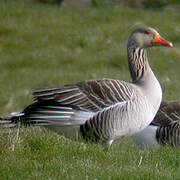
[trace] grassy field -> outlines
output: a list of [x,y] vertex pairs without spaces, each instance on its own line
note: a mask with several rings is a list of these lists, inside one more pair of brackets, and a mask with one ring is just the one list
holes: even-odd
[[[88,79],[113,78],[117,79],[130,80],[126,57],[126,49],[127,39],[132,30],[137,27],[146,25],[156,28],[162,36],[174,44],[175,48],[153,48],[148,52],[150,63],[155,73],[163,86],[163,98],[169,100],[180,100],[180,95],[179,91],[180,87],[179,79],[180,75],[180,17],[179,10],[173,9],[167,9],[159,11],[113,7],[82,9],[60,9],[59,7],[45,4],[25,3],[7,0],[0,0],[0,65],[1,71],[0,82],[1,86],[0,91],[0,115],[6,115],[11,112],[19,110],[25,107],[32,102],[32,91],[39,88],[59,86]],[[180,179],[180,153],[179,149],[173,149],[169,147],[162,147],[152,150],[140,151],[132,142],[128,137],[119,143],[112,146],[108,151],[104,151],[102,145],[92,144],[86,144],[69,140],[50,132],[45,132],[39,129],[23,128],[18,130],[6,131],[0,129],[0,179],[91,179],[95,180],[108,179],[164,179]]]

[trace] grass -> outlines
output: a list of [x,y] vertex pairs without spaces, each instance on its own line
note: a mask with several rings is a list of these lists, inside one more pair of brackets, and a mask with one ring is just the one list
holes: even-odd
[[[98,79],[106,77],[110,78],[130,80],[126,59],[126,47],[127,39],[132,30],[139,26],[147,25],[156,28],[164,38],[173,42],[175,48],[153,48],[148,51],[151,66],[162,84],[164,93],[164,99],[171,100],[179,100],[180,96],[179,91],[180,87],[179,78],[180,56],[180,27],[179,23],[180,19],[179,10],[169,9],[158,11],[115,7],[113,6],[101,8],[79,9],[61,9],[56,6],[34,3],[24,3],[20,1],[1,0],[0,5],[0,62],[1,72],[0,81],[1,85],[0,92],[0,109],[1,115],[6,115],[10,112],[22,109],[32,102],[32,98],[31,94],[34,89],[58,86],[85,80],[86,79]],[[99,179],[179,179],[180,175],[180,153],[179,149],[173,149],[169,147],[162,147],[152,150],[140,151],[128,137],[119,143],[114,145],[106,153],[101,145],[93,144],[86,144],[69,140],[50,132],[45,132],[41,130],[28,128],[23,128],[18,131],[0,131],[0,179]]]
[[180,152],[169,147],[165,147],[149,151],[141,151],[135,147],[135,145],[128,139],[125,140],[114,146],[107,151],[103,150],[102,146],[93,144],[86,144],[68,140],[55,134],[48,132],[44,133],[43,131],[37,129],[33,130],[27,129],[21,129],[18,137],[15,131],[8,136],[8,141],[1,147],[0,156],[1,163],[0,166],[1,178],[4,179],[12,178],[19,179],[178,179],[179,175],[179,170]]

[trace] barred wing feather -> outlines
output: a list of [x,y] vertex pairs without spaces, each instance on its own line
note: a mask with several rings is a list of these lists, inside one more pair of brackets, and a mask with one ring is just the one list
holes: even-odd
[[69,106],[59,104],[59,103],[51,101],[46,102],[42,101],[38,102],[36,102],[28,107],[24,110],[25,117],[27,122],[25,123],[30,123],[30,124],[34,123],[34,124],[46,126],[52,124],[50,125],[65,126],[72,126],[74,125],[79,126],[85,122],[88,118],[92,117],[94,113],[87,111],[83,111],[77,108],[73,108]]
[[128,127],[127,129],[125,120],[126,122],[127,115],[126,111],[128,104],[129,101],[125,101],[123,102],[117,103],[94,114],[94,116],[90,117],[90,119],[80,126],[80,128],[82,135],[85,139],[89,139],[89,138],[94,141],[98,141],[101,140],[108,143],[112,143],[113,140],[117,138],[122,137],[128,132]]
[[156,115],[151,124],[161,126],[167,126],[173,122],[176,121],[180,121],[180,102],[178,101],[163,101],[161,104],[159,109]]
[[132,87],[128,87],[130,86],[130,84],[123,81],[107,79],[102,79],[104,80],[97,80],[87,81],[80,83],[79,83],[72,85],[63,86],[59,88],[55,88],[49,89],[38,90],[33,93],[35,99],[39,101],[49,101],[49,100],[57,102],[64,105],[74,106],[86,110],[94,112],[97,112],[106,107],[108,107],[119,102],[121,102],[126,101],[131,99],[133,93]]
[[158,143],[163,144],[161,145],[165,145],[168,144],[172,146],[179,147],[180,145],[180,120],[175,121],[171,122],[168,126],[162,126],[158,127],[156,134],[156,136]]

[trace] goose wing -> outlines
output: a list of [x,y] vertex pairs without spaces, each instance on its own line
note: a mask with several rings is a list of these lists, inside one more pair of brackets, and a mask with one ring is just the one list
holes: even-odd
[[178,120],[179,121],[174,121],[170,123],[166,126],[162,126],[158,127],[156,134],[157,141],[161,144],[164,145],[168,144],[172,146],[179,147],[180,145],[180,121]]
[[180,102],[178,101],[166,101],[162,102],[158,111],[152,123],[152,124],[160,126],[167,126],[173,122],[174,121],[180,121]]
[[81,109],[87,110],[93,112],[97,112],[103,109],[104,108],[108,107],[117,103],[127,101],[131,99],[133,94],[133,88],[127,83],[123,81],[107,79],[102,79],[104,80],[95,80],[87,81],[75,84],[63,86],[58,88],[43,89],[41,90],[34,91],[33,95],[35,100],[38,101],[52,101],[57,102],[61,104],[73,107],[77,107]]
[[100,140],[103,142],[105,142],[110,145],[116,138],[122,137],[128,133],[126,120],[128,120],[128,116],[129,116],[127,111],[129,103],[129,101],[123,101],[110,106],[94,114],[95,115],[89,118],[85,123],[80,126],[80,130],[82,135],[85,139],[94,141],[96,142]]

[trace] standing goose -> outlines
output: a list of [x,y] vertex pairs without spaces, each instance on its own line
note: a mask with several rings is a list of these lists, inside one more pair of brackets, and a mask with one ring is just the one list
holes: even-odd
[[109,147],[112,143],[114,141],[128,135],[131,135],[140,131],[147,127],[153,119],[159,108],[161,101],[162,93],[160,85],[149,65],[146,53],[146,48],[154,46],[166,46],[173,47],[172,43],[168,42],[161,37],[157,31],[152,28],[138,28],[130,35],[127,46],[127,51],[129,68],[132,80],[132,83],[112,79],[92,80],[70,85],[66,85],[61,87],[39,90],[35,91],[33,94],[35,102],[26,108],[21,112],[4,119],[12,122],[13,123],[21,122],[25,124],[34,124],[46,127],[68,137],[74,137],[81,136],[86,140],[90,140],[96,142],[101,142],[104,146]]
[[164,145],[168,144],[174,147],[179,147],[180,145],[180,102],[178,101],[170,101],[168,102],[162,102],[158,111],[155,117],[150,125],[146,128],[140,132],[132,136],[133,141],[142,149],[148,148],[152,148],[158,146],[159,144]]

